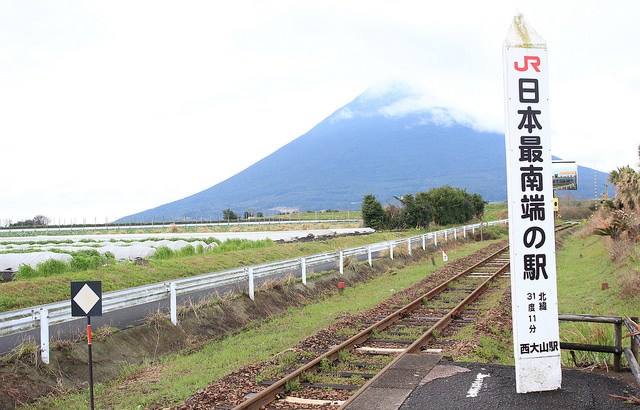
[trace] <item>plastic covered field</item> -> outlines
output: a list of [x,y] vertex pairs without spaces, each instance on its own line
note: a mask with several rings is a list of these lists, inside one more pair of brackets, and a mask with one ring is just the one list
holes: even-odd
[[[149,258],[161,247],[166,247],[176,252],[188,246],[192,246],[196,250],[201,246],[205,251],[217,246],[216,242],[209,244],[201,240],[188,241],[180,239],[176,240],[163,240],[146,240],[133,242],[119,241],[110,242],[106,241],[96,242],[86,241],[70,243],[36,243],[0,244],[0,271],[17,271],[21,265],[26,264],[34,268],[40,263],[50,259],[56,259],[64,261],[68,261],[72,259],[71,253],[86,250],[95,250],[102,254],[109,252],[114,255],[116,260],[132,260]],[[19,254],[12,251],[20,251]]]

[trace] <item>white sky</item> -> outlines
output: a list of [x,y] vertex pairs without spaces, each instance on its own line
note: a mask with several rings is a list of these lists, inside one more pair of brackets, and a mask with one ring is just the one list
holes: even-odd
[[636,0],[607,2],[582,0],[486,1],[278,1],[42,1],[0,0],[0,138],[2,175],[0,179],[0,225],[42,214],[56,222],[106,222],[188,196],[221,182],[301,135],[368,88],[389,81],[404,81],[425,92],[429,100],[472,118],[480,128],[504,133],[502,46],[513,18],[518,12],[547,41],[549,50],[552,144],[553,154],[607,172],[621,165],[638,166],[637,100],[640,95],[640,3]]

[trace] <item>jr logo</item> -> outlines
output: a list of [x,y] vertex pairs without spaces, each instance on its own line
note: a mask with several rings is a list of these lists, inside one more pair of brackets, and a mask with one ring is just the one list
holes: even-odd
[[516,60],[514,63],[514,68],[518,71],[527,71],[529,68],[529,64],[536,72],[540,72],[539,66],[540,64],[540,58],[537,56],[524,56],[524,64],[521,68]]

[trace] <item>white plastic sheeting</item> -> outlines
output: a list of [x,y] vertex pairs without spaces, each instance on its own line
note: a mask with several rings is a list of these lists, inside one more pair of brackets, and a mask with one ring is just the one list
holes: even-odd
[[[33,244],[25,243],[0,245],[0,252],[10,252],[8,253],[0,253],[0,271],[10,269],[16,272],[21,264],[27,264],[36,269],[37,264],[52,258],[65,261],[72,260],[72,256],[67,253],[49,252],[54,249],[64,252],[75,252],[83,250],[95,250],[104,255],[107,251],[113,254],[116,260],[126,260],[145,259],[151,257],[159,247],[165,246],[176,252],[187,246],[193,246],[196,251],[200,245],[206,250],[211,250],[217,243],[208,244],[201,240],[190,241],[182,240],[165,240],[150,240],[131,242],[119,241],[109,242],[105,241],[97,242],[86,241],[71,243],[55,243],[45,244],[41,243]],[[10,253],[17,250],[36,250],[35,252],[21,253]]]
[[64,253],[47,252],[12,253],[6,254],[0,254],[0,270],[10,270],[17,271],[21,265],[25,264],[30,266],[35,269],[38,264],[50,259],[54,259],[64,261],[66,262],[72,259],[71,255]]

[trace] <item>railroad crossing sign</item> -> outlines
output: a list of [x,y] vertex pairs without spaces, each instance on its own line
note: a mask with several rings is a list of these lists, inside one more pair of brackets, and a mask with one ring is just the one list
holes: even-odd
[[71,303],[72,315],[73,317],[82,316],[102,316],[102,285],[101,281],[89,281],[87,282],[71,282]]

